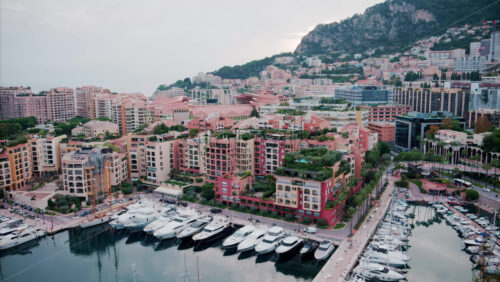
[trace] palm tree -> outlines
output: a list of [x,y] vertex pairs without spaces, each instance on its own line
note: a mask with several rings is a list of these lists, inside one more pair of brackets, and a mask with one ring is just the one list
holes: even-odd
[[492,167],[492,165],[488,163],[484,163],[486,164],[483,164],[482,169],[485,170],[485,174],[486,178],[485,180],[487,189],[488,187],[488,173],[489,171]]
[[[491,161],[491,165],[495,168],[495,174],[494,176],[496,179],[497,175],[497,168],[499,168],[500,166],[500,159],[494,159]],[[494,190],[496,191],[496,185],[493,185]]]

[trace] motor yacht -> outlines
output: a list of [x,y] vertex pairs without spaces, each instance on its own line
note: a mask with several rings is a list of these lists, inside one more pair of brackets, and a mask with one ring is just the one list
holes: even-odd
[[333,252],[335,248],[332,242],[328,240],[323,240],[319,245],[314,254],[314,258],[319,261],[327,259]]
[[306,239],[303,246],[300,251],[300,255],[302,256],[306,256],[313,253],[315,251],[319,244],[317,241],[309,239]]
[[4,236],[14,232],[20,231],[25,229],[29,227],[30,226],[26,224],[14,223],[16,224],[11,224],[1,229],[0,230],[0,236]]
[[164,226],[153,233],[153,235],[159,239],[167,239],[176,237],[182,230],[190,224],[196,221],[200,216],[198,213],[191,213],[183,213],[176,216],[169,222]]
[[37,228],[28,228],[17,232],[11,233],[0,240],[0,250],[4,250],[15,247],[33,240],[44,236],[46,232],[42,230]]
[[389,269],[389,268],[379,264],[373,263],[362,263],[355,268],[353,272],[365,278],[372,279],[376,279],[382,281],[399,281],[404,279],[405,277],[401,274]]
[[284,237],[286,236],[285,231],[283,228],[276,226],[272,226],[266,233],[264,237],[260,243],[255,246],[255,251],[259,254],[265,254],[274,251]]
[[215,217],[211,223],[204,227],[200,233],[193,235],[192,239],[196,242],[204,242],[217,239],[231,232],[232,228],[230,221],[226,218],[222,217]]
[[239,229],[233,234],[226,239],[225,239],[223,243],[223,247],[228,248],[235,247],[237,246],[251,234],[257,229],[254,225],[249,224]]
[[152,234],[156,231],[164,226],[173,219],[176,214],[177,213],[171,213],[173,214],[165,215],[161,216],[154,221],[150,223],[144,227],[144,232],[149,233],[147,234]]
[[303,239],[296,236],[291,235],[286,237],[285,237],[281,242],[279,246],[275,250],[277,254],[281,256],[293,254],[293,253],[301,248],[304,242],[304,240]]
[[202,231],[204,227],[208,225],[212,220],[212,216],[208,215],[210,216],[205,216],[198,219],[182,230],[177,236],[177,238],[182,239],[188,238]]
[[243,241],[239,243],[237,247],[237,251],[242,252],[251,251],[249,250],[254,250],[255,246],[261,242],[266,233],[266,231],[262,229],[257,228],[257,229],[247,236]]
[[406,266],[409,262],[407,260],[403,260],[399,255],[395,256],[394,256],[390,254],[386,254],[369,250],[365,252],[363,256],[363,260],[372,263],[386,264],[391,266],[398,267],[398,268]]
[[476,235],[476,237],[472,239],[468,239],[464,240],[464,244],[467,246],[478,246],[482,245],[484,240],[482,236],[480,236]]
[[146,225],[153,222],[160,216],[160,212],[156,209],[152,208],[145,208],[140,212],[131,217],[127,223],[125,223],[125,228],[126,228],[131,232],[138,232],[143,230]]

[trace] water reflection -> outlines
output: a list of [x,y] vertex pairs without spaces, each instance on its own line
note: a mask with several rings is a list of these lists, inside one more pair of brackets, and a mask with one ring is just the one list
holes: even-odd
[[195,282],[199,268],[201,281],[305,281],[312,280],[321,267],[311,262],[300,262],[297,257],[278,261],[274,253],[263,256],[257,256],[252,252],[238,253],[235,248],[225,250],[221,248],[223,238],[205,244],[196,244],[191,240],[159,240],[144,233],[129,233],[122,230],[114,231],[107,224],[89,229],[75,229],[44,238],[21,250],[0,255],[0,280],[14,281],[132,281],[135,274],[138,281],[184,281],[185,271],[190,272],[189,280]]

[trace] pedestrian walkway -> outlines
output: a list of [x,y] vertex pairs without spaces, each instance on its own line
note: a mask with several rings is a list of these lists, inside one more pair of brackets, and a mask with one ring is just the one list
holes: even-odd
[[386,189],[380,199],[381,206],[371,210],[363,223],[361,228],[350,238],[343,241],[312,282],[331,281],[344,281],[348,275],[355,266],[360,256],[367,245],[369,240],[376,229],[379,223],[384,216],[390,204],[390,200],[394,187],[394,178],[389,176],[389,183]]

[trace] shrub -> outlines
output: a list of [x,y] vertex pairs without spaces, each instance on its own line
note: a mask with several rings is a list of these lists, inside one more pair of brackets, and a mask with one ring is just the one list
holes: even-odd
[[254,206],[253,205],[250,209],[250,212],[253,213],[257,213],[258,212],[258,208]]
[[196,181],[196,183],[200,183],[204,181],[203,180],[202,178],[197,178]]
[[260,212],[261,215],[266,216],[269,214],[269,210],[265,209],[262,209]]
[[291,214],[285,214],[285,220],[289,221],[293,221],[295,219],[293,215]]
[[322,228],[328,228],[329,226],[327,221],[325,221],[327,220],[322,218],[318,220],[317,227]]
[[395,184],[398,187],[403,187],[408,188],[409,184],[408,185],[408,181],[404,180],[398,180],[400,181],[396,181]]
[[231,203],[231,208],[235,209],[239,208],[239,205],[236,203]]
[[468,200],[472,200],[472,201],[477,199],[479,198],[479,194],[476,190],[472,189],[467,189],[466,192],[466,197]]
[[68,213],[70,209],[69,206],[65,205],[62,206],[58,208],[60,209],[58,209],[60,213],[66,214]]
[[303,218],[302,219],[302,223],[308,225],[312,223],[312,221],[311,217],[305,217]]

